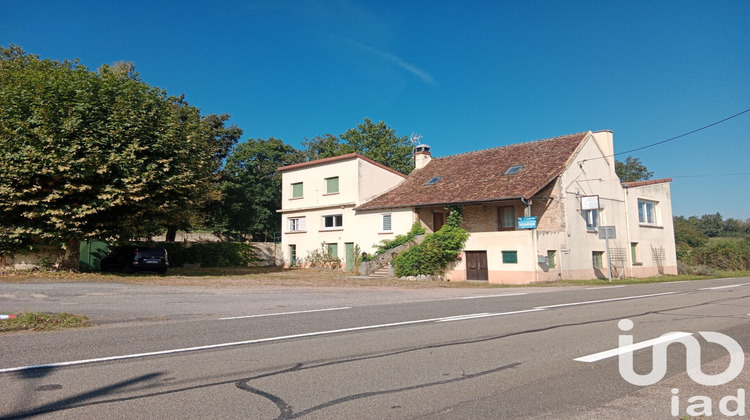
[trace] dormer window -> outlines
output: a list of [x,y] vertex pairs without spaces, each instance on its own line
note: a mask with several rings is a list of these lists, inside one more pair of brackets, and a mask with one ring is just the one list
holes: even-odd
[[424,185],[433,185],[437,183],[442,177],[441,176],[437,176],[432,178]]
[[522,169],[524,165],[512,165],[505,173],[505,175],[512,175],[516,174]]

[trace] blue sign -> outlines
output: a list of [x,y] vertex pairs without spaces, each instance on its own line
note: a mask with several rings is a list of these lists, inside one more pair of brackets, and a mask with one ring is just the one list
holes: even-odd
[[518,218],[518,228],[521,229],[535,229],[537,226],[537,218],[534,216],[530,217],[522,217]]

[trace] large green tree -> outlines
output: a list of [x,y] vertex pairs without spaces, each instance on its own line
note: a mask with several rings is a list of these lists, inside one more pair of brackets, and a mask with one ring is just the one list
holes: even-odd
[[151,234],[171,224],[186,224],[195,214],[215,188],[214,178],[221,161],[237,133],[237,129],[224,127],[227,116],[202,117],[199,110],[180,98],[169,97],[164,91],[150,86],[140,80],[132,65],[125,63],[102,67],[95,73],[78,62],[45,60],[12,46],[0,49],[0,194],[0,226],[2,251],[12,251],[36,241],[67,246],[75,253],[78,241],[89,238],[119,240]]
[[338,137],[328,134],[307,140],[302,143],[304,151],[308,159],[317,159],[349,153],[358,153],[375,161],[405,174],[409,173],[414,168],[413,155],[413,147],[406,136],[397,136],[395,130],[389,127],[382,121],[374,123],[369,118],[365,118],[363,122],[356,127],[348,130]]
[[231,231],[250,233],[256,238],[266,240],[281,229],[281,218],[277,211],[281,206],[281,175],[277,169],[282,166],[305,161],[303,153],[275,138],[267,139],[250,139],[237,145],[227,160],[222,175],[222,184],[221,188],[223,195],[218,217],[219,225]]
[[628,156],[624,162],[620,161],[615,161],[615,170],[621,182],[630,182],[650,179],[654,174],[652,171],[648,171],[648,168],[641,162],[639,158],[633,158],[632,156]]

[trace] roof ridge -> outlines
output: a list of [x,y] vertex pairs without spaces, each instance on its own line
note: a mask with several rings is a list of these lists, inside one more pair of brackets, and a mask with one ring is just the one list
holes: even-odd
[[534,143],[538,143],[577,136],[586,134],[590,131],[583,131],[585,132],[574,133],[558,136],[530,141],[519,143],[510,144],[506,145],[493,147],[472,151],[451,155],[432,158],[435,159],[441,159],[457,157],[488,152],[486,151],[496,150],[513,147],[524,146],[529,145]]

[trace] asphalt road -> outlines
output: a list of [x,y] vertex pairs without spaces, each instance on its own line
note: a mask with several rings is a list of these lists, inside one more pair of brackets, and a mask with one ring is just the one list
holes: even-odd
[[[667,419],[700,412],[707,418],[730,418],[723,413],[738,414],[742,404],[749,410],[750,370],[750,278],[591,288],[438,289],[429,290],[298,288],[208,289],[85,283],[65,284],[1,285],[0,310],[65,311],[89,315],[96,326],[81,330],[0,335],[0,417],[13,418],[107,419],[111,418],[390,419],[542,418],[547,419]],[[686,350],[678,342],[668,347],[667,373],[651,386],[630,385],[619,372],[618,356],[575,360],[618,348],[619,335],[630,335],[637,344],[673,332],[691,333],[700,343],[702,372],[716,375],[730,365],[730,354],[721,346],[701,338],[700,331],[723,333],[743,348],[745,364],[739,376],[725,384],[708,387],[695,382],[686,372]],[[635,371],[644,375],[652,369],[651,346],[634,352]],[[631,331],[618,329],[623,318],[634,322]]]

